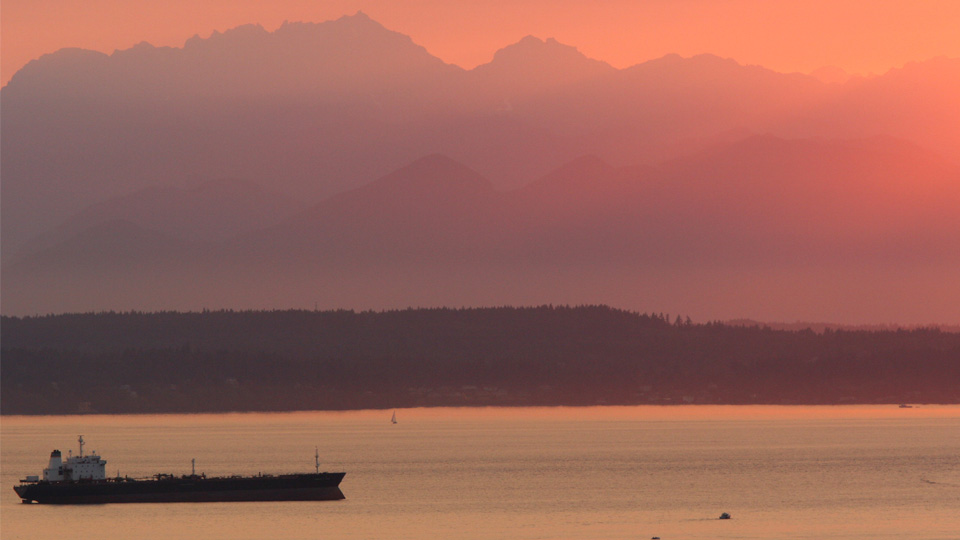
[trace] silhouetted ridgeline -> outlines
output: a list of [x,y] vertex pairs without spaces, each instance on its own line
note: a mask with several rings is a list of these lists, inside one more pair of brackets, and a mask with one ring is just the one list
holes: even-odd
[[17,318],[2,317],[1,409],[4,414],[175,412],[374,408],[453,405],[557,405],[675,403],[837,403],[960,402],[960,335],[932,329],[889,331],[783,331],[709,323],[697,324],[603,307],[542,307],[533,308],[423,309],[383,312],[305,311],[168,313],[107,313]]

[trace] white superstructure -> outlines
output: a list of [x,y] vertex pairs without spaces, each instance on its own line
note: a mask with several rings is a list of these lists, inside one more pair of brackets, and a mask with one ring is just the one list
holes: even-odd
[[80,449],[79,456],[69,456],[64,464],[60,450],[54,450],[51,454],[48,467],[43,470],[43,481],[75,481],[87,479],[98,480],[105,479],[105,466],[107,462],[94,452],[88,455],[83,456],[83,445],[85,444],[81,435],[79,439]]

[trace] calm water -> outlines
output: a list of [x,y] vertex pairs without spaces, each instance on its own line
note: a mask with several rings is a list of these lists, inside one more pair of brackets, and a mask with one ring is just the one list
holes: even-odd
[[[960,406],[901,409],[894,407],[685,407],[508,409],[399,409],[397,426],[389,423],[390,411],[328,413],[2,418],[2,495],[0,499],[0,530],[4,539],[227,538],[259,539],[474,538],[678,539],[767,538],[915,539],[960,538]],[[324,502],[163,504],[71,506],[22,505],[11,488],[25,474],[40,474],[52,449],[76,449],[76,436],[83,433],[89,450],[96,450],[108,461],[107,472],[140,477],[158,472],[189,473],[191,457],[206,475],[313,471],[314,447],[319,446],[322,469],[348,472],[341,487],[347,500]],[[717,521],[720,512],[729,512],[734,519]]]

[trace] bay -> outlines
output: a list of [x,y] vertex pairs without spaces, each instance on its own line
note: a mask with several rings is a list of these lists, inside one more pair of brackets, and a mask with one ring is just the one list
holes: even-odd
[[[2,417],[0,421],[0,529],[3,539],[208,538],[212,539],[403,538],[520,539],[659,538],[665,539],[868,538],[944,539],[960,537],[960,406],[920,406],[903,410],[894,406],[690,406],[664,407],[508,408],[398,409],[396,425],[390,423],[391,411],[315,412],[201,415]],[[75,450],[78,434],[107,460],[107,475],[148,476],[157,473],[189,474],[192,458],[206,475],[312,472],[315,446],[319,451],[322,470],[348,472],[341,486],[347,500],[318,502],[166,504],[120,504],[85,506],[22,505],[12,489],[20,477],[41,472],[52,449]],[[732,514],[731,520],[716,519],[723,511]]]

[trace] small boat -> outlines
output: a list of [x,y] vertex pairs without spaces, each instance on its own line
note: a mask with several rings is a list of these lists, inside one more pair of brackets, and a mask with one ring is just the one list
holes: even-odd
[[913,408],[912,405],[905,404],[901,404],[900,403],[899,408]]
[[393,424],[397,424],[398,422],[396,416],[396,412],[394,411],[391,419],[391,423]]

